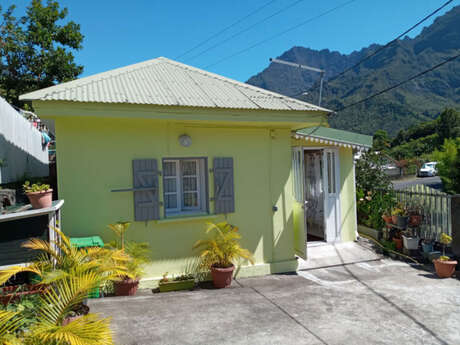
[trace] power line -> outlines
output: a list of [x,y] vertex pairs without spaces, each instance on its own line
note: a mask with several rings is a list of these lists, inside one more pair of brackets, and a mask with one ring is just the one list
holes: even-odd
[[450,62],[460,57],[460,54],[458,54],[434,66],[407,79],[391,86],[372,95],[361,100],[345,106],[335,111],[335,112],[339,112],[356,105],[360,104],[369,100],[384,93],[396,88],[425,74],[430,72],[444,65],[445,64]]
[[239,31],[228,38],[222,41],[218,42],[210,47],[195,55],[188,59],[188,60],[192,60],[225,43],[244,33],[261,24],[287,10],[302,2],[306,0],[298,0],[289,5],[284,7],[272,14],[253,24],[246,28]]
[[294,30],[313,21],[322,17],[330,13],[358,0],[350,0],[342,3],[335,7],[323,12],[300,23],[291,27],[272,36],[268,38],[255,43],[248,47],[228,56],[221,59],[214,63],[208,65],[203,68],[208,68],[214,66],[243,53],[252,49],[260,45],[270,41],[286,33]]
[[329,83],[343,75],[348,72],[354,69],[361,64],[396,42],[401,38],[421,24],[431,17],[437,13],[455,0],[449,0],[440,7],[426,16],[408,29],[394,39],[378,49],[358,62],[352,66],[346,69],[340,73],[331,78],[326,81]]
[[276,1],[277,0],[271,0],[266,3],[235,22],[224,28],[218,32],[212,35],[186,51],[174,58],[176,59],[176,60],[180,58],[194,50],[202,46],[214,38],[217,37],[231,28],[237,25],[245,20],[250,17],[259,12],[270,5]]

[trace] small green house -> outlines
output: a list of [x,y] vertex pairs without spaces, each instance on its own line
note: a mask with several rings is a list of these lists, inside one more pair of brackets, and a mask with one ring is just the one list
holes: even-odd
[[240,227],[244,246],[254,253],[256,264],[252,266],[242,265],[238,271],[239,276],[258,275],[279,272],[295,271],[297,266],[296,255],[307,258],[306,243],[313,240],[333,242],[354,240],[356,231],[353,151],[370,147],[369,137],[322,127],[332,111],[160,57],[155,59],[98,74],[22,95],[21,100],[30,101],[41,118],[54,125],[57,143],[58,196],[66,201],[62,221],[63,230],[71,236],[101,236],[106,242],[112,236],[106,225],[121,220],[132,221],[130,239],[150,242],[153,262],[147,269],[147,279],[158,279],[163,272],[180,273],[197,254],[191,250],[193,243],[204,235],[205,223],[225,220]]

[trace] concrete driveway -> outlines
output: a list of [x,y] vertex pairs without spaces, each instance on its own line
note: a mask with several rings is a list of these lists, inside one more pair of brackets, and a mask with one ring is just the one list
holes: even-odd
[[201,289],[189,292],[177,292],[154,294],[145,290],[135,297],[104,298],[90,301],[91,310],[112,317],[112,326],[118,344],[131,345],[172,344],[335,344],[460,344],[460,279],[438,279],[433,274],[401,262],[389,260],[378,260],[333,267],[301,271],[297,274],[240,279],[234,282],[231,288],[221,290]]

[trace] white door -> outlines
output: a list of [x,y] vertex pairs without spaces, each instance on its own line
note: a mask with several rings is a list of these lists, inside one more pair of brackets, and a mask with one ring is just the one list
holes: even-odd
[[325,215],[324,215],[326,227],[326,242],[335,242],[340,241],[341,233],[340,197],[340,167],[337,149],[328,149],[330,148],[324,150],[323,154],[324,170],[324,175],[323,173],[325,190],[324,197],[324,205]]
[[305,149],[304,159],[305,203],[305,221],[308,241],[322,241],[326,240],[325,224],[324,185],[324,168],[323,151],[320,149]]

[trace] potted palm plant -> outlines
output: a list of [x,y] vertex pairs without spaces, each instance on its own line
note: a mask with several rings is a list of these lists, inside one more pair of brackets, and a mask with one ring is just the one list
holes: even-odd
[[142,266],[150,261],[150,255],[149,244],[126,240],[126,232],[131,224],[130,222],[118,222],[114,224],[109,224],[108,227],[114,232],[117,237],[115,241],[110,242],[108,245],[109,248],[120,250],[126,254],[130,258],[122,264],[126,267],[126,272],[118,276],[118,279],[114,280],[114,291],[116,296],[131,296],[136,294],[138,287],[140,278],[144,273]]
[[33,308],[35,317],[30,319],[30,311],[20,306],[15,312],[0,311],[0,343],[17,344],[66,344],[70,345],[85,344],[113,344],[108,319],[100,319],[97,315],[89,313],[89,308],[85,304],[85,300],[93,289],[104,284],[125,272],[125,268],[117,264],[127,259],[126,255],[118,250],[111,250],[104,248],[93,248],[81,249],[72,246],[69,239],[59,229],[53,228],[59,237],[58,248],[54,247],[55,243],[33,238],[24,243],[22,247],[42,252],[35,261],[26,266],[14,266],[0,271],[0,285],[4,284],[13,276],[22,272],[33,273],[39,281],[38,285],[43,287],[40,294],[35,297],[36,303],[28,309]]
[[450,257],[445,255],[445,250],[446,246],[452,242],[452,237],[444,233],[442,233],[440,239],[441,244],[442,242],[443,248],[443,255],[433,261],[435,268],[437,274],[439,278],[448,278],[452,276],[455,270],[457,264],[457,260],[450,260]]
[[46,208],[52,206],[52,193],[53,191],[48,184],[39,184],[41,183],[31,184],[27,180],[23,185],[23,189],[29,200],[32,208],[37,209]]
[[214,235],[211,239],[199,240],[193,246],[194,249],[201,249],[200,257],[201,261],[201,266],[206,269],[210,269],[214,286],[217,288],[224,288],[231,285],[232,277],[235,266],[235,261],[242,258],[248,260],[251,264],[255,264],[252,253],[246,249],[241,248],[240,243],[241,236],[238,232],[238,227],[232,225],[227,222],[216,223],[209,223],[206,232],[208,234],[212,232]]

